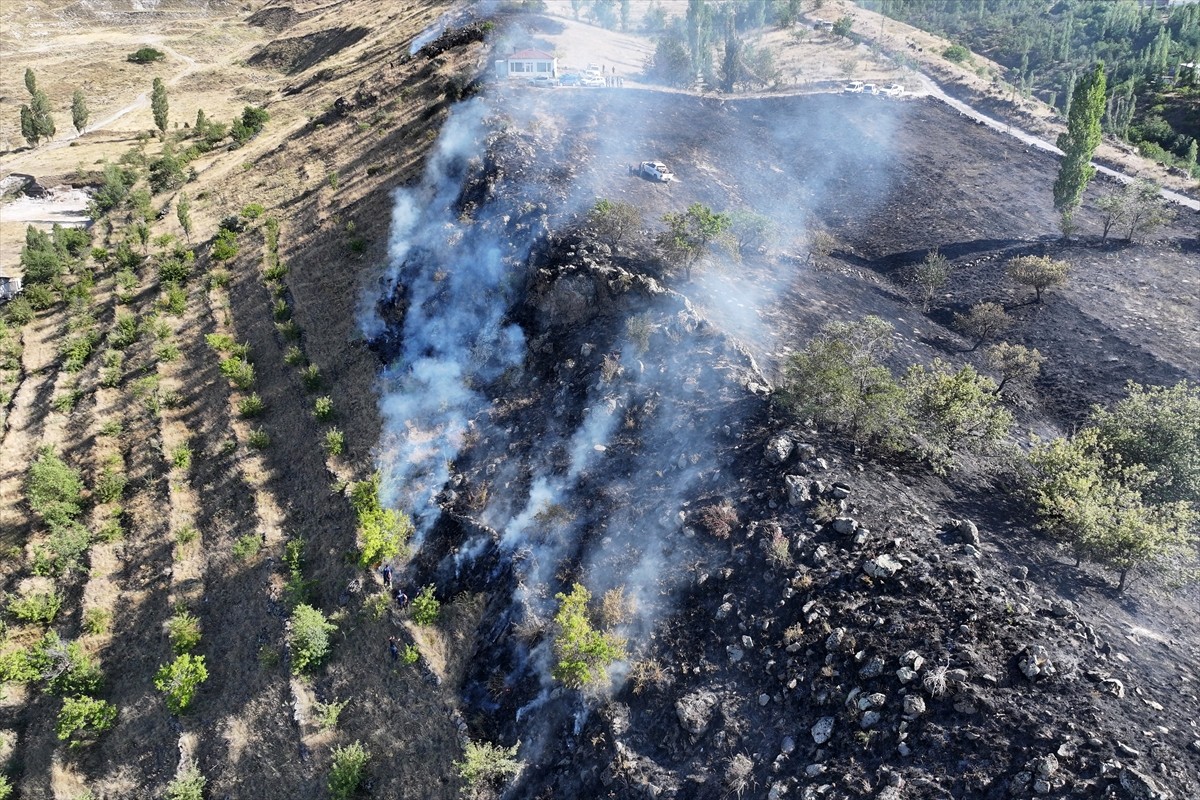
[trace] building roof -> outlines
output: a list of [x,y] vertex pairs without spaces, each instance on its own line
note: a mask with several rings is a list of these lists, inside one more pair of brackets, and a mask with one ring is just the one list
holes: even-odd
[[544,51],[533,49],[526,49],[515,52],[508,59],[527,60],[531,59],[540,60],[554,60],[555,57],[551,54]]

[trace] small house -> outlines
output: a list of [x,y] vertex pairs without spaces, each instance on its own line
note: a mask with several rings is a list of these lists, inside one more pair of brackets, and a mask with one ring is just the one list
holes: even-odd
[[553,54],[534,49],[523,49],[515,52],[506,59],[496,60],[495,65],[497,76],[503,78],[527,78],[543,77],[556,78],[558,69],[557,60]]

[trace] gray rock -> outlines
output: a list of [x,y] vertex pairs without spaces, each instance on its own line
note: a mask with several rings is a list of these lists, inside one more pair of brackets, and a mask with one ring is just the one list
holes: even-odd
[[770,695],[765,693],[761,693],[758,698],[758,702],[760,706],[766,706],[770,701]]
[[867,575],[877,578],[890,578],[900,571],[904,567],[901,563],[890,555],[884,554],[864,563],[863,570]]
[[1024,653],[1019,661],[1018,665],[1023,674],[1031,680],[1053,676],[1057,671],[1051,660],[1045,647],[1040,645],[1031,645],[1026,647]]
[[896,672],[897,678],[900,680],[901,684],[906,685],[917,677],[917,673],[909,667],[905,666],[900,668]]
[[731,645],[726,647],[727,654],[731,663],[738,663],[743,659],[744,654],[743,650],[737,647]]
[[848,535],[853,533],[859,528],[859,523],[853,518],[843,516],[835,518],[832,524],[835,532],[842,535]]
[[882,674],[885,664],[884,660],[879,656],[873,656],[859,671],[859,676],[865,679],[875,678]]
[[794,738],[790,736],[785,736],[781,744],[781,752],[786,755],[790,754],[795,751],[796,745]]
[[788,501],[789,505],[794,506],[804,505],[810,502],[813,498],[811,491],[812,481],[799,475],[785,475],[784,480],[786,488]]
[[1050,782],[1043,778],[1038,778],[1034,781],[1033,788],[1035,793],[1041,795],[1048,794],[1052,788]]
[[814,725],[811,730],[811,734],[813,739],[816,744],[823,744],[831,738],[834,722],[834,717],[830,716],[826,716],[819,719]]
[[864,730],[870,729],[879,723],[881,716],[879,712],[874,710],[869,710],[864,713],[860,720],[860,727]]
[[676,713],[682,727],[692,735],[700,735],[706,731],[710,723],[714,709],[719,701],[716,694],[710,691],[701,689],[691,693],[679,699],[676,703]]
[[1119,780],[1120,784],[1126,791],[1132,800],[1167,800],[1171,795],[1161,790],[1150,776],[1126,766],[1121,772]]
[[1102,690],[1113,695],[1118,698],[1124,698],[1126,689],[1123,682],[1118,679],[1109,677],[1102,680],[1099,685]]
[[727,618],[734,608],[731,603],[725,601],[718,609],[716,613],[716,620],[723,620]]
[[771,784],[768,794],[768,800],[780,800],[788,793],[788,788],[786,784],[778,782]]
[[971,520],[959,520],[955,519],[950,521],[947,525],[947,529],[952,533],[956,535],[958,540],[963,543],[972,545],[978,548],[981,545],[979,532],[977,526]]
[[835,484],[831,491],[831,495],[836,499],[847,499],[850,495],[850,489],[846,486],[842,484]]
[[1010,576],[1017,580],[1025,580],[1028,576],[1028,567],[1022,566],[1015,566],[1010,569]]
[[784,463],[791,455],[794,448],[794,444],[790,437],[781,434],[771,438],[767,443],[765,448],[764,455],[768,463],[774,465],[778,465]]
[[1059,763],[1057,758],[1052,754],[1048,754],[1035,760],[1034,764],[1034,768],[1038,775],[1044,778],[1049,778],[1056,774],[1059,768]]
[[913,694],[915,695],[905,695],[903,703],[904,714],[909,717],[916,717],[925,713],[926,709],[926,705],[922,696]]

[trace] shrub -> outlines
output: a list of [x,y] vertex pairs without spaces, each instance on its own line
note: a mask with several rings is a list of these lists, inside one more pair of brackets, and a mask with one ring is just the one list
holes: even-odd
[[154,352],[155,358],[162,362],[167,363],[173,362],[179,359],[181,354],[179,347],[173,342],[165,342],[157,347]]
[[923,312],[928,312],[933,299],[949,280],[952,270],[949,260],[940,254],[936,248],[927,253],[923,261],[913,267],[908,276],[908,282],[916,297],[920,301]]
[[238,538],[234,544],[232,551],[235,558],[239,560],[248,560],[257,554],[262,546],[262,539],[260,535],[251,533]]
[[339,428],[333,428],[326,431],[324,438],[323,447],[327,455],[336,457],[342,454],[344,450],[344,434]]
[[287,320],[282,322],[276,322],[275,327],[280,336],[286,341],[298,341],[301,335],[301,330],[294,320]]
[[939,359],[935,359],[930,369],[918,364],[909,368],[903,381],[916,433],[923,453],[937,468],[948,464],[951,452],[962,449],[975,453],[985,452],[1007,435],[1012,423],[1012,416],[1000,406],[994,381],[977,373],[969,364],[956,371]]
[[166,787],[166,800],[202,800],[206,783],[206,779],[201,773],[195,761],[192,761],[182,767],[176,776]]
[[598,630],[593,626],[588,608],[591,596],[586,587],[576,583],[569,594],[559,593],[555,596],[561,605],[555,616],[554,663],[551,672],[556,680],[570,687],[579,689],[599,687],[608,680],[608,666],[626,655],[626,644],[624,640],[610,633]]
[[637,233],[642,221],[641,212],[632,204],[601,199],[596,202],[588,215],[588,221],[596,230],[599,237],[615,248]]
[[194,656],[186,653],[178,655],[172,663],[161,667],[155,677],[154,684],[157,689],[165,693],[168,707],[172,713],[178,715],[184,713],[192,703],[199,685],[207,680],[208,674],[204,656]]
[[128,62],[140,64],[144,64],[156,62],[165,59],[165,54],[155,48],[147,46],[140,48],[126,57]]
[[67,465],[48,447],[42,447],[30,468],[26,480],[26,498],[33,510],[48,522],[65,522],[78,516],[82,512],[83,484],[78,471]]
[[324,421],[330,419],[333,415],[333,405],[331,397],[327,396],[323,396],[315,399],[313,412],[316,419]]
[[420,657],[419,649],[415,645],[406,645],[400,655],[400,663],[406,666],[416,663]]
[[37,575],[58,575],[66,571],[78,568],[91,542],[91,536],[88,530],[76,520],[50,522],[51,533],[45,547],[35,547],[32,570]]
[[329,634],[337,630],[337,626],[332,623],[318,610],[306,604],[299,604],[292,612],[288,633],[288,643],[291,654],[293,673],[300,674],[314,669],[327,657],[330,646]]
[[1067,262],[1053,259],[1047,256],[1030,256],[1013,257],[1008,263],[1006,268],[1007,276],[1017,283],[1035,288],[1035,301],[1040,303],[1045,289],[1065,284],[1069,266]]
[[176,316],[182,316],[186,310],[187,300],[187,294],[183,287],[177,284],[167,284],[164,288],[164,293],[160,299],[160,305],[166,312]]
[[193,525],[186,525],[176,530],[175,535],[175,539],[178,545],[186,546],[196,541],[199,536],[198,530]]
[[291,310],[286,300],[282,298],[278,298],[275,302],[272,310],[274,319],[278,321],[287,321],[291,316]]
[[431,584],[421,589],[411,603],[413,621],[420,625],[431,625],[435,623],[440,613],[440,603],[434,595],[435,587]]
[[101,635],[107,631],[111,622],[111,613],[104,609],[96,608],[90,608],[84,612],[82,619],[82,627],[85,632],[91,635]]
[[7,776],[0,775],[0,800],[8,800],[12,795],[13,787]]
[[298,346],[292,345],[287,350],[284,355],[284,362],[289,366],[297,367],[305,365],[307,360],[302,349]]
[[256,203],[250,203],[243,207],[241,211],[242,216],[249,220],[256,220],[266,211],[263,205]]
[[969,50],[963,45],[954,44],[947,47],[942,51],[942,56],[952,62],[961,64],[970,60],[971,54]]
[[123,350],[136,342],[140,335],[141,330],[136,317],[132,314],[118,312],[114,320],[112,331],[109,336],[109,344],[112,348]]
[[520,774],[524,765],[516,756],[520,742],[507,749],[487,742],[478,743],[468,740],[462,760],[454,764],[460,776],[473,790],[489,789],[498,790],[504,783]]
[[1011,327],[1012,321],[1000,304],[992,302],[984,302],[974,306],[965,314],[955,313],[954,324],[965,336],[974,342],[970,350],[974,351],[984,342],[998,337]]
[[320,389],[322,385],[322,379],[319,368],[316,364],[310,364],[301,371],[301,376],[302,382],[308,391],[316,391]]
[[107,459],[100,475],[97,479],[93,492],[95,497],[102,503],[112,502],[120,499],[127,484],[127,477],[120,469],[120,456],[115,455]]
[[181,444],[172,449],[170,457],[171,463],[173,467],[185,472],[190,470],[193,452],[187,444]]
[[56,730],[57,738],[62,741],[70,740],[70,746],[74,747],[86,744],[115,725],[117,714],[116,706],[106,701],[83,696],[65,699],[57,719]]
[[97,662],[86,654],[78,642],[64,642],[55,632],[48,632],[30,654],[30,663],[45,681],[48,692],[61,696],[93,694],[100,690],[103,677]]
[[393,560],[399,554],[404,543],[412,531],[412,523],[408,516],[391,509],[383,508],[378,497],[380,474],[376,472],[370,479],[355,484],[351,491],[351,501],[358,518],[359,565],[368,568],[376,564]]
[[238,401],[238,412],[241,417],[248,418],[258,416],[265,410],[265,404],[258,393],[253,393]]
[[185,610],[178,610],[168,621],[166,627],[173,651],[178,655],[190,652],[201,642],[201,630],[199,618]]
[[303,538],[294,538],[288,540],[285,546],[284,556],[283,560],[288,570],[288,579],[285,585],[284,593],[290,607],[295,607],[309,602],[315,582],[304,578],[303,573],[305,543]]
[[5,310],[6,318],[9,324],[16,326],[23,326],[34,319],[34,310],[30,303],[29,299],[23,296],[18,296],[9,302]]
[[248,446],[254,449],[261,450],[266,449],[270,443],[270,436],[263,428],[259,427],[251,430],[248,435],[247,442]]
[[314,705],[314,711],[320,727],[325,730],[332,730],[336,729],[340,715],[350,703],[350,698],[339,702],[335,700],[328,703],[318,701]]
[[36,284],[26,286],[23,291],[24,298],[32,309],[36,311],[43,311],[51,308],[57,303],[57,297],[51,288],[43,285]]
[[43,625],[49,625],[59,613],[59,609],[62,608],[62,598],[54,591],[39,591],[22,597],[14,597],[8,603],[8,612],[23,622],[39,622]]
[[221,360],[220,365],[221,372],[234,386],[244,391],[249,390],[255,383],[255,371],[252,364],[236,356],[231,356]]
[[346,800],[357,790],[364,777],[365,767],[370,758],[370,754],[359,740],[352,744],[335,748],[333,752],[333,761],[328,781],[328,787],[332,800]]

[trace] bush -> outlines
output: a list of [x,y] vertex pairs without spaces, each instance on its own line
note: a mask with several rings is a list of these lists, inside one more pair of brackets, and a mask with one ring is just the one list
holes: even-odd
[[390,561],[398,556],[404,543],[412,532],[412,523],[408,516],[391,509],[383,509],[378,497],[380,474],[376,472],[370,479],[355,484],[351,491],[351,501],[358,518],[359,565],[367,569],[377,564]]
[[59,613],[59,609],[62,608],[62,599],[56,591],[39,591],[20,597],[13,597],[8,603],[8,612],[23,622],[39,622],[43,625],[49,625]]
[[103,677],[97,662],[86,654],[78,642],[64,642],[55,632],[48,632],[32,651],[29,657],[31,665],[46,682],[47,691],[60,696],[94,694],[101,688]]
[[100,635],[108,631],[111,621],[111,613],[104,609],[98,608],[90,608],[83,613],[82,620],[82,628],[87,634],[94,635]]
[[91,542],[90,532],[76,520],[50,522],[51,533],[45,547],[37,546],[34,551],[32,571],[36,574],[45,576],[58,575],[81,566],[82,559]]
[[256,220],[266,211],[263,205],[255,203],[245,205],[241,211],[242,216],[249,220]]
[[165,800],[203,800],[203,795],[206,784],[206,779],[201,773],[196,762],[193,761],[182,767],[174,779],[167,785],[166,790]]
[[985,352],[985,359],[990,367],[1000,373],[1001,380],[995,391],[999,396],[1008,383],[1030,384],[1036,378],[1045,359],[1038,350],[1004,342],[989,347]]
[[262,546],[262,539],[260,535],[251,533],[238,538],[234,544],[232,551],[235,558],[239,560],[246,560],[251,558],[257,554]]
[[307,391],[316,391],[320,389],[323,383],[319,368],[316,364],[310,364],[300,372],[302,381]]
[[112,348],[123,350],[136,342],[140,335],[141,330],[136,317],[132,314],[118,312],[114,320],[112,331],[109,336],[109,344]]
[[78,516],[82,512],[83,484],[78,471],[67,465],[48,447],[43,447],[30,467],[26,480],[26,498],[33,510],[48,522],[65,522]]
[[238,255],[239,249],[237,235],[233,230],[223,229],[218,232],[212,246],[211,255],[214,261],[227,261],[232,259]]
[[922,312],[928,312],[934,297],[948,282],[952,272],[952,268],[948,259],[940,254],[936,248],[928,253],[922,262],[912,268],[907,281],[912,288],[914,294],[921,304]]
[[208,677],[204,656],[194,656],[186,653],[178,655],[172,663],[161,667],[157,673],[154,682],[155,687],[166,694],[166,701],[171,713],[178,715],[183,713],[191,706],[198,688]]
[[300,347],[293,345],[288,348],[284,356],[284,362],[289,366],[298,367],[306,364],[306,358],[303,351]]
[[220,371],[234,386],[244,391],[249,390],[255,383],[255,371],[252,364],[236,356],[231,356],[221,360],[220,365]]
[[336,457],[342,454],[344,450],[344,434],[339,428],[333,428],[326,431],[324,438],[323,447],[327,455]]
[[57,719],[56,730],[57,738],[62,741],[71,740],[70,746],[75,747],[88,743],[98,736],[111,728],[115,723],[117,715],[117,707],[107,701],[82,696],[65,699]]
[[974,351],[984,342],[999,337],[1011,327],[1012,321],[1000,304],[992,302],[984,302],[974,306],[965,314],[955,313],[954,324],[965,336],[973,341],[973,345],[969,350]]
[[263,428],[259,427],[251,430],[248,435],[247,442],[248,446],[257,450],[265,450],[270,444],[270,436]]
[[164,311],[175,316],[181,316],[185,313],[187,304],[187,294],[183,287],[177,284],[167,284],[163,287],[165,291],[160,299],[160,304]]
[[141,48],[127,56],[127,61],[139,64],[144,64],[156,62],[165,59],[165,53],[152,47],[147,46]]
[[967,62],[971,59],[971,53],[965,46],[956,44],[946,47],[942,52],[942,56],[952,62],[960,64]]
[[623,202],[616,202],[606,199],[601,199],[596,202],[588,215],[588,221],[596,230],[599,237],[613,247],[617,247],[637,233],[642,223],[641,213],[634,205]]
[[554,665],[551,672],[554,679],[570,687],[580,689],[601,687],[608,679],[608,666],[626,656],[626,644],[624,640],[610,633],[597,630],[592,624],[588,607],[591,597],[590,592],[580,584],[576,583],[569,594],[559,593],[555,596],[561,605],[555,616]]
[[97,500],[102,503],[106,503],[119,500],[122,496],[127,483],[127,477],[120,469],[120,456],[115,455],[107,459],[100,475],[97,479],[93,492]]
[[352,744],[342,747],[336,747],[333,752],[333,761],[328,781],[328,787],[332,800],[346,800],[356,791],[363,780],[365,767],[370,758],[370,754],[359,740]]
[[201,642],[201,630],[199,618],[187,611],[180,610],[168,620],[166,627],[173,651],[178,655],[190,652]]
[[331,397],[327,396],[323,396],[315,399],[313,412],[315,417],[319,420],[325,421],[333,417],[333,405]]
[[969,364],[956,371],[939,359],[935,359],[930,369],[916,364],[907,371],[903,383],[922,452],[937,468],[949,464],[952,451],[963,450],[978,453],[986,452],[1006,436],[1012,424],[1012,416],[1000,406],[994,381],[977,373]]
[[238,412],[241,417],[248,418],[260,415],[265,409],[265,403],[257,392],[252,394],[238,401]]
[[231,274],[228,270],[213,268],[208,274],[208,278],[207,285],[209,290],[226,287],[229,283],[231,279]]
[[468,740],[462,761],[455,762],[455,766],[461,778],[474,790],[489,789],[499,789],[503,784],[519,775],[524,765],[516,756],[520,742],[507,749],[487,742],[478,743]]
[[421,589],[411,603],[413,621],[420,625],[431,625],[435,623],[440,613],[440,602],[434,597],[435,587],[431,584]]
[[1051,259],[1047,256],[1020,256],[1010,260],[1006,268],[1007,275],[1017,283],[1035,288],[1035,301],[1040,303],[1045,289],[1065,284],[1069,266],[1068,262]]
[[175,468],[185,472],[190,469],[193,454],[191,448],[186,444],[181,444],[172,449],[170,456],[171,464]]
[[314,711],[320,727],[325,730],[332,730],[336,729],[340,715],[349,704],[351,700],[347,699],[339,702],[335,700],[328,703],[318,701],[314,705]]
[[314,669],[327,657],[330,646],[329,634],[337,630],[337,626],[327,620],[320,611],[306,604],[300,604],[293,610],[288,631],[288,642],[292,660],[292,671],[297,675]]

